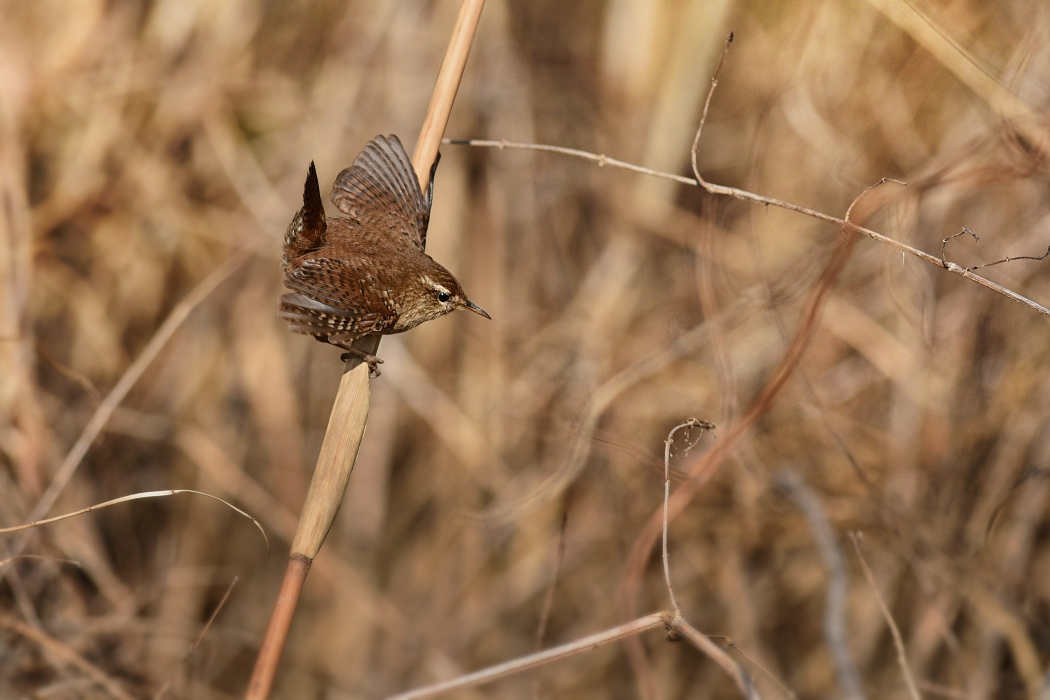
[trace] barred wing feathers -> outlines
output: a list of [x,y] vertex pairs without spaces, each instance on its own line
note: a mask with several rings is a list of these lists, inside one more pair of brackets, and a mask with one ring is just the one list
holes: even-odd
[[409,158],[396,135],[378,136],[367,144],[352,166],[343,170],[336,178],[331,196],[333,203],[343,212],[364,226],[381,231],[387,231],[396,236],[404,236],[410,244],[423,252],[429,220],[429,208]]
[[317,335],[344,333],[356,335],[379,333],[395,324],[399,316],[389,301],[378,309],[361,303],[361,299],[374,299],[374,291],[378,282],[367,266],[351,260],[321,258],[307,260],[285,277],[285,285],[297,293],[281,296],[280,316],[289,321],[293,331]]

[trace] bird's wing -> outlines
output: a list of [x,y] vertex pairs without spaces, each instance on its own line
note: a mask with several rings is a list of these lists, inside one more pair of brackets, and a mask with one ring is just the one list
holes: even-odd
[[410,161],[397,136],[377,136],[367,144],[352,166],[343,170],[336,178],[331,196],[332,202],[344,213],[368,227],[388,232],[394,236],[403,236],[420,251],[424,250],[430,210]]
[[[285,285],[298,294],[284,295],[281,300],[281,316],[292,323],[294,330],[307,333],[342,332],[357,334],[379,333],[395,324],[399,315],[385,296],[373,269],[366,262],[329,258],[307,259],[285,277]],[[310,326],[310,330],[295,328],[296,324]]]

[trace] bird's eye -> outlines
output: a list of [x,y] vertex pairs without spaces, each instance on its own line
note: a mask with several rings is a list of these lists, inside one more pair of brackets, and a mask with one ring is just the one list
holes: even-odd
[[450,294],[446,292],[439,292],[438,297],[439,301],[443,303],[450,301]]

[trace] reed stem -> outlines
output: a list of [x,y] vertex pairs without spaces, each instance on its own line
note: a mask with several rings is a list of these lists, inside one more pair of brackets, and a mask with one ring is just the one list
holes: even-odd
[[[309,569],[329,531],[343,499],[365,430],[370,399],[368,369],[357,357],[347,361],[330,417],[325,436],[293,541],[284,580],[268,624],[246,695],[246,700],[264,700],[269,697],[278,665],[299,598]],[[436,157],[460,82],[483,5],[485,0],[464,0],[445,55],[412,159],[421,186],[425,187],[431,165]],[[370,336],[355,341],[354,346],[373,354],[378,350],[379,336]]]

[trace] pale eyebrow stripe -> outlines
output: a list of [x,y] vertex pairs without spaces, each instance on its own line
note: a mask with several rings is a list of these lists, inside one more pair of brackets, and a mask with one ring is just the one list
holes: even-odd
[[426,284],[437,290],[445,293],[451,295],[451,291],[442,285],[437,283],[431,278],[427,275],[422,275],[421,280]]

